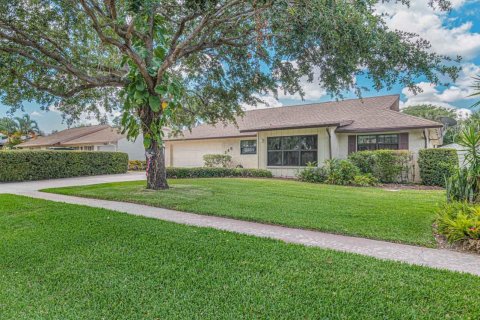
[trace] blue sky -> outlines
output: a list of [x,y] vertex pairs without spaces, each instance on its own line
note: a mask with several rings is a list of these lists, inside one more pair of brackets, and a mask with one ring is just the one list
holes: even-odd
[[[387,94],[400,94],[402,107],[422,103],[430,103],[460,109],[468,108],[476,101],[468,97],[472,92],[470,87],[472,83],[471,77],[480,74],[480,0],[451,0],[453,9],[450,13],[436,11],[427,6],[428,0],[411,0],[410,9],[394,2],[382,4],[377,7],[378,12],[388,13],[387,23],[390,28],[413,32],[430,41],[434,52],[454,57],[460,54],[463,59],[459,65],[462,69],[456,82],[447,87],[436,87],[419,79],[417,84],[424,91],[416,96],[398,84],[391,89],[378,91],[372,90],[363,94],[364,97]],[[304,80],[303,85],[306,92],[305,100],[301,100],[299,96],[287,96],[281,95],[278,102],[271,96],[263,97],[270,107],[332,100],[329,94],[322,89],[317,83],[309,83]],[[39,123],[40,128],[45,132],[67,128],[62,119],[61,114],[55,111],[43,112],[36,103],[25,103],[24,108],[26,113]],[[364,78],[357,78],[358,83],[371,89],[371,84]],[[82,117],[81,124],[96,123],[93,117]],[[7,107],[0,104],[0,116],[6,115]],[[345,93],[347,99],[355,96],[350,93]],[[251,109],[251,106],[243,106],[247,109]],[[464,114],[469,110],[462,110]],[[23,113],[18,111],[17,115]]]

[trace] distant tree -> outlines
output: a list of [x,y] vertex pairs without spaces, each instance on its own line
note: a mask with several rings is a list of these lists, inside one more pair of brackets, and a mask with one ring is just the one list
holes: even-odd
[[0,133],[2,133],[8,136],[10,136],[14,134],[18,130],[17,125],[17,124],[13,119],[6,117],[2,118],[0,118]]
[[[375,9],[376,4],[384,1],[262,0],[103,0],[0,0],[0,94],[3,104],[19,108],[23,100],[35,100],[45,107],[53,105],[74,119],[85,111],[109,113],[114,108],[122,110],[122,127],[132,139],[142,132],[148,160],[147,189],[167,189],[162,127],[190,127],[198,121],[210,123],[235,120],[235,116],[242,113],[241,103],[255,104],[260,101],[259,95],[271,92],[304,95],[300,80],[306,77],[310,82],[316,81],[332,94],[338,96],[344,90],[360,93],[361,88],[356,81],[356,75],[366,74],[372,81],[376,90],[398,83],[417,92],[416,79],[421,76],[438,85],[441,73],[456,77],[459,68],[447,63],[448,58],[433,53],[428,42],[411,33],[390,30]],[[448,10],[449,0],[432,0],[428,4]]]
[[447,108],[430,104],[423,104],[417,105],[409,106],[401,110],[403,113],[423,118],[434,121],[440,121],[441,119],[446,117],[456,119],[457,117],[455,110],[450,108]]
[[38,134],[39,134],[40,130],[38,124],[35,120],[32,120],[30,116],[26,114],[21,117],[15,117],[17,132],[28,137],[34,136]]
[[[407,107],[401,110],[403,113],[427,119],[429,120],[441,122],[442,118],[451,118],[457,120],[457,115],[454,109],[430,104],[421,104]],[[446,125],[443,140],[443,144],[450,144],[454,142],[456,137],[458,133],[458,122],[457,125],[451,126]]]

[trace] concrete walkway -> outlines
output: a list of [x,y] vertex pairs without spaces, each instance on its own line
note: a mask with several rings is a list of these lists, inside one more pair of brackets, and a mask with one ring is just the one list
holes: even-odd
[[108,209],[135,215],[149,217],[194,226],[207,227],[250,235],[281,240],[287,242],[360,254],[377,258],[397,261],[436,268],[464,272],[480,276],[480,255],[464,253],[441,249],[434,249],[374,240],[332,234],[244,221],[227,218],[217,217],[188,213],[142,205],[113,201],[90,199],[38,192],[39,189],[53,187],[94,184],[102,182],[129,181],[144,178],[144,174],[127,174],[111,176],[88,177],[32,182],[5,184],[0,184],[0,193],[12,193],[54,201]]

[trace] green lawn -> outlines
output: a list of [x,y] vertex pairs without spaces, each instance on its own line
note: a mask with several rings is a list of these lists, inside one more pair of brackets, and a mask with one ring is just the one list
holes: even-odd
[[204,214],[223,216],[317,230],[427,246],[436,246],[431,227],[435,214],[435,210],[445,197],[443,191],[425,191],[413,190],[389,191],[377,188],[358,188],[304,183],[295,181],[266,179],[255,179],[212,178],[200,179],[170,180],[171,189],[166,191],[150,191],[145,189],[145,181],[114,183],[45,190],[55,193],[138,203]]
[[367,257],[296,245],[204,228],[191,227],[100,209],[57,203],[11,195],[0,195],[0,319],[237,319],[241,318],[284,319],[480,319],[480,306],[476,292],[480,284],[480,277],[378,260]]

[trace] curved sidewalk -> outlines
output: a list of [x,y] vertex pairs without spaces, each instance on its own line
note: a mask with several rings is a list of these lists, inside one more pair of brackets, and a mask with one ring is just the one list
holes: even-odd
[[275,239],[287,242],[360,254],[377,258],[442,269],[464,272],[480,276],[480,255],[469,254],[442,249],[435,249],[376,240],[332,234],[315,231],[285,227],[220,217],[202,215],[130,203],[84,198],[39,192],[39,189],[54,187],[81,185],[120,181],[128,181],[144,179],[144,174],[129,173],[129,174],[109,176],[85,177],[32,182],[0,184],[0,193],[10,193],[48,200],[101,208],[183,224],[201,227],[207,227],[255,236]]

